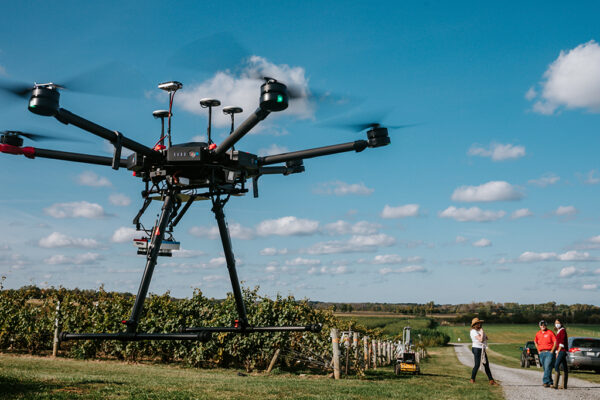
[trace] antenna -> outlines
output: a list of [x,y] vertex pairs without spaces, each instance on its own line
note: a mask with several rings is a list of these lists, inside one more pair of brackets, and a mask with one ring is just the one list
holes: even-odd
[[[170,148],[172,144],[171,137],[171,126],[172,108],[175,92],[183,87],[183,84],[177,81],[168,81],[170,82],[165,82],[158,85],[158,88],[167,91],[169,94],[169,99],[168,122],[168,130],[167,128],[168,144]],[[160,144],[164,147],[164,129],[161,137]]]
[[[223,108],[223,110],[222,110],[224,114],[229,114],[231,117],[231,124],[230,135],[233,133],[234,129],[234,116],[235,114],[243,112],[243,109],[240,107],[232,106],[228,106]],[[232,145],[232,150],[234,150],[234,148]]]
[[202,108],[208,108],[209,110],[208,123],[207,133],[208,139],[208,143],[209,145],[213,143],[211,136],[211,127],[212,111],[212,107],[218,106],[222,104],[221,103],[218,99],[204,98],[200,100],[200,104]]

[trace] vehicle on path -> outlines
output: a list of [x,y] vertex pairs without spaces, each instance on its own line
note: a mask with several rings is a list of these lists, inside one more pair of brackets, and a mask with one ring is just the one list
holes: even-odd
[[523,368],[528,368],[532,365],[539,366],[539,356],[538,351],[535,345],[534,341],[527,341],[524,347],[520,347],[521,352],[522,350],[520,361],[520,366]]
[[569,337],[568,342],[567,364],[569,368],[581,370],[593,370],[597,373],[600,373],[600,338],[578,337]]

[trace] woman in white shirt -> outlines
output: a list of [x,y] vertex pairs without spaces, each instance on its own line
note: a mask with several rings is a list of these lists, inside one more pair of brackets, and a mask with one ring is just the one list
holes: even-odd
[[475,383],[476,374],[481,364],[483,364],[490,385],[497,385],[492,376],[489,366],[489,362],[485,350],[487,347],[487,337],[482,328],[482,324],[484,321],[477,318],[472,319],[470,335],[472,342],[472,350],[474,357],[474,365],[471,376],[470,382]]

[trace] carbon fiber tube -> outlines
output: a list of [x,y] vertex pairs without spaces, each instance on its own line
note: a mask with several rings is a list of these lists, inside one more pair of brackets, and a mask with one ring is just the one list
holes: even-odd
[[255,112],[248,117],[243,123],[239,125],[237,129],[228,136],[213,152],[217,155],[223,154],[233,146],[246,134],[255,126],[261,121],[265,119],[270,113],[270,112],[259,107]]
[[368,146],[368,142],[364,140],[359,140],[357,141],[334,145],[292,152],[285,153],[263,157],[259,157],[258,162],[258,166],[274,164],[301,159],[305,159],[351,151],[361,152]]
[[240,327],[239,328],[231,327],[187,327],[183,328],[183,332],[205,332],[226,333],[224,332],[241,333],[266,332],[278,332],[297,331],[320,332],[323,327],[319,324],[311,324],[313,325],[299,326],[271,326],[255,327],[249,326],[244,328]]
[[80,340],[110,340],[129,341],[152,340],[196,340],[204,342],[209,341],[211,336],[209,332],[189,333],[127,333],[123,332],[119,333],[72,333],[62,332],[59,336],[59,341]]
[[[35,148],[34,156],[44,158],[54,159],[93,164],[101,165],[112,166],[112,158],[108,157],[92,155],[77,153],[67,152],[45,149]],[[120,159],[119,163],[120,167],[127,167],[127,159]]]

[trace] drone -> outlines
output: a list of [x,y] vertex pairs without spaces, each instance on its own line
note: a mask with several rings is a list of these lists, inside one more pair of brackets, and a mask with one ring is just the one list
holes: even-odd
[[[169,109],[153,111],[153,116],[161,121],[162,128],[160,138],[152,148],[124,136],[120,131],[108,129],[60,107],[59,102],[62,85],[47,83],[17,89],[9,88],[15,94],[29,97],[28,110],[37,115],[51,117],[66,125],[70,124],[109,141],[114,147],[113,157],[60,151],[27,146],[23,148],[24,138],[34,140],[44,136],[17,131],[3,131],[0,136],[0,152],[30,158],[45,158],[108,166],[115,170],[125,168],[145,184],[142,193],[143,205],[133,220],[136,229],[147,236],[134,240],[138,253],[146,256],[145,268],[129,319],[121,321],[126,327],[125,332],[109,333],[74,333],[62,332],[59,337],[61,341],[76,340],[114,340],[127,341],[150,340],[193,340],[205,342],[211,339],[211,333],[226,332],[245,334],[255,332],[282,332],[297,331],[320,332],[321,326],[317,324],[302,326],[252,326],[249,322],[236,269],[236,262],[223,208],[232,196],[242,196],[249,192],[248,181],[251,180],[254,197],[258,197],[258,182],[260,177],[273,174],[288,175],[305,172],[304,159],[380,147],[390,144],[388,129],[378,123],[364,124],[361,130],[366,130],[367,139],[273,155],[261,156],[239,150],[234,147],[240,140],[271,113],[284,111],[295,95],[285,84],[272,78],[266,78],[260,87],[259,107],[236,128],[233,117],[243,111],[240,107],[223,107],[222,112],[231,117],[231,131],[220,144],[213,142],[211,123],[213,108],[220,106],[220,100],[208,98],[200,99],[200,106],[208,109],[207,142],[172,143],[171,129],[172,107],[176,92],[184,86],[178,81],[163,82],[157,86],[169,94]],[[172,251],[179,249],[179,243],[172,238],[174,229],[194,202],[210,199],[220,235],[238,316],[231,326],[211,327],[181,327],[177,333],[146,333],[137,330],[158,256],[170,256]],[[139,220],[154,199],[162,202],[161,211],[152,229],[145,229]],[[121,158],[123,147],[133,152],[126,158]]]

